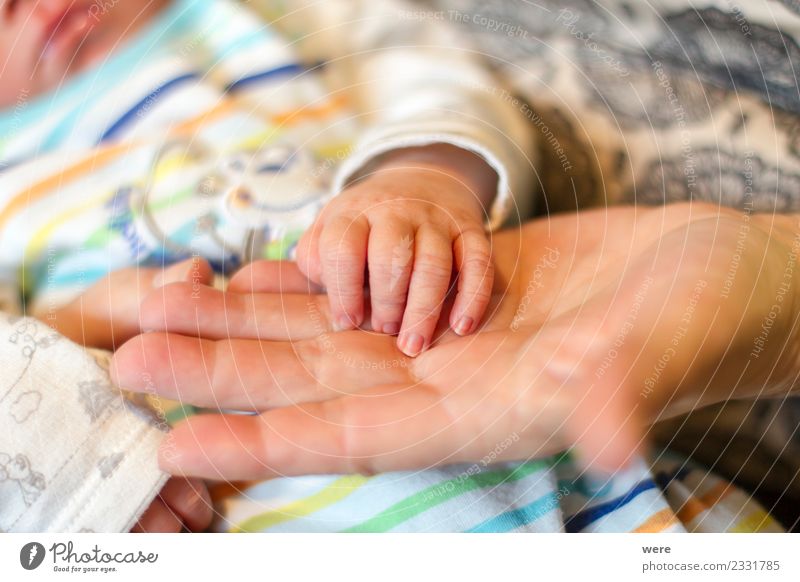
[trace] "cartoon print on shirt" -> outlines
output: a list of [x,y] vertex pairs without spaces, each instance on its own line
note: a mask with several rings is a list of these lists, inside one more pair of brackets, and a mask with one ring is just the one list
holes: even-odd
[[38,391],[34,390],[24,392],[17,397],[11,405],[10,409],[10,413],[13,419],[19,424],[26,422],[39,408],[42,400],[42,394]]
[[98,462],[98,469],[104,479],[109,478],[114,472],[124,459],[125,454],[121,452],[117,452],[101,458]]
[[7,483],[16,485],[23,498],[24,503],[28,506],[32,505],[46,488],[46,484],[44,476],[40,473],[32,470],[30,461],[27,456],[18,453],[13,459],[10,455],[0,452],[0,490]]
[[[45,325],[35,320],[11,315],[6,320],[13,325],[13,330],[7,341],[11,344],[19,347],[20,355],[25,363],[22,368],[0,396],[0,404],[7,400],[17,387],[28,372],[35,356],[39,350],[46,349],[57,343],[62,337]],[[13,401],[8,411],[12,418],[18,423],[22,423],[28,420],[39,408],[42,398],[42,394],[35,390],[28,390]]]
[[[230,273],[251,260],[262,257],[266,245],[307,227],[324,203],[327,193],[312,155],[287,143],[277,143],[239,149],[221,155],[212,148],[196,141],[174,140],[162,147],[154,156],[146,184],[129,184],[121,186],[106,205],[109,216],[109,227],[123,236],[131,256],[139,264],[162,264],[176,262],[192,256],[202,255],[221,273]],[[176,185],[174,175],[180,168],[180,184]]]
[[83,406],[84,410],[89,417],[91,422],[95,422],[108,410],[115,410],[120,408],[123,403],[123,397],[116,389],[107,382],[97,381],[85,381],[79,383],[78,388],[79,401]]

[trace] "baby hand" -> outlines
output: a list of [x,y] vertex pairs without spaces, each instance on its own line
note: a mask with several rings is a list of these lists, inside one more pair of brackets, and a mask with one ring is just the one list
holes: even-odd
[[365,266],[368,274],[372,329],[387,334],[398,334],[398,346],[407,356],[416,357],[430,345],[455,271],[458,276],[458,286],[449,326],[460,335],[467,335],[476,329],[488,305],[493,283],[490,243],[484,230],[485,208],[496,192],[497,176],[479,156],[455,147],[440,145],[398,151],[380,165],[377,170],[348,188],[330,202],[300,242],[297,257],[299,267],[309,279],[326,287],[330,299],[331,319],[339,329],[351,329],[361,325],[365,317],[364,306]]

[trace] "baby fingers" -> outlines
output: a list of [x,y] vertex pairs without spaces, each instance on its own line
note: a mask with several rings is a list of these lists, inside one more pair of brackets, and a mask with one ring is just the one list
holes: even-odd
[[485,312],[490,300],[494,281],[494,271],[491,259],[491,245],[485,234],[479,230],[464,231],[456,241],[454,247],[455,258],[458,271],[458,290],[454,306],[450,318],[451,328],[459,335],[463,336],[472,333],[477,327]]
[[448,233],[429,226],[421,226],[417,232],[414,244],[414,259],[407,302],[397,346],[408,356],[415,357],[429,347],[447,295],[452,275],[453,257],[452,241]]
[[364,318],[364,279],[369,231],[366,219],[362,217],[353,218],[337,217],[325,226],[320,238],[320,246],[323,281],[329,295],[332,319],[338,330],[351,330],[361,325]]
[[369,272],[370,296],[372,311],[372,326],[374,330],[389,335],[395,335],[399,332],[406,303],[414,256],[414,229],[409,223],[393,221],[379,226],[372,226],[369,238],[368,268]]

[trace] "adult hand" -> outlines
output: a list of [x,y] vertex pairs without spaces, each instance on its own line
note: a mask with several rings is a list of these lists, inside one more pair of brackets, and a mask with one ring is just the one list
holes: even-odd
[[47,323],[56,330],[73,341],[87,347],[112,350],[141,332],[139,310],[141,302],[154,288],[175,282],[184,282],[193,286],[213,284],[214,273],[206,261],[193,257],[164,269],[160,268],[131,267],[112,272],[94,284],[68,304],[53,310],[45,302],[41,302],[31,315]]
[[158,496],[145,511],[133,529],[131,533],[178,533],[185,528],[191,531],[203,531],[210,525],[213,515],[213,507],[206,485],[202,481],[195,479],[172,478],[166,484]]
[[796,276],[798,244],[796,218],[746,215],[708,205],[684,204],[653,208],[616,208],[552,217],[494,237],[495,285],[487,323],[473,336],[461,338],[444,328],[431,349],[414,360],[404,357],[391,338],[361,330],[333,333],[326,298],[308,291],[307,282],[288,264],[257,263],[239,274],[228,293],[176,283],[151,294],[140,310],[144,326],[163,331],[135,337],[115,354],[113,373],[118,384],[131,390],[151,390],[201,406],[255,411],[257,415],[202,415],[180,424],[162,449],[161,466],[177,474],[232,479],[315,473],[367,473],[416,468],[449,462],[520,459],[550,454],[577,443],[586,463],[611,471],[623,466],[640,445],[647,421],[725,399],[786,392],[793,383],[798,363]]

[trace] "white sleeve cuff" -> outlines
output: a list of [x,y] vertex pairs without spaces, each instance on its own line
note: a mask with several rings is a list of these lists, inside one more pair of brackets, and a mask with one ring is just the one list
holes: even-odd
[[[410,127],[393,127],[377,131],[368,132],[367,137],[359,143],[352,154],[338,167],[333,184],[333,193],[337,194],[354,181],[364,176],[374,169],[373,162],[390,151],[439,143],[453,145],[472,152],[480,156],[491,166],[498,176],[497,194],[491,207],[488,211],[487,229],[494,231],[508,224],[518,224],[532,212],[533,203],[529,176],[534,174],[528,158],[528,151],[508,152],[509,144],[499,144],[499,140],[478,130],[466,128],[460,123],[450,126],[437,121],[428,125],[417,123]],[[505,155],[501,157],[497,152],[504,150]],[[511,162],[505,161],[510,157],[515,159]]]
[[165,426],[149,412],[131,404],[111,384],[107,370],[108,354],[89,351],[61,336],[40,321],[0,314],[0,416],[3,428],[0,439],[0,530],[10,532],[124,532],[129,530],[160,491],[168,477],[158,469],[157,451],[165,435]]

